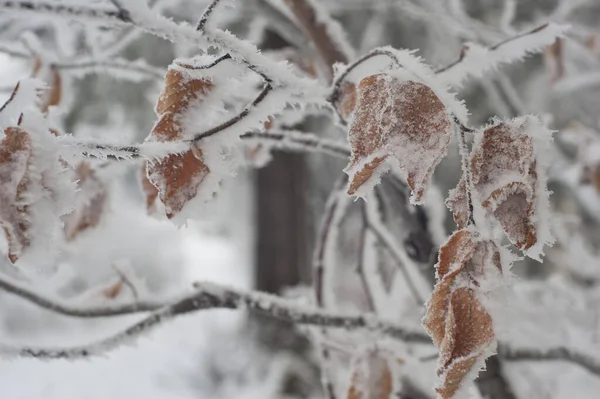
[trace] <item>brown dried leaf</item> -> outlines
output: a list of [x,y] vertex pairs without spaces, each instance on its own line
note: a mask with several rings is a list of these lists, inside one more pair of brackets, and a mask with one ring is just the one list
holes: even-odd
[[[473,186],[478,193],[482,201],[481,205],[489,210],[501,224],[507,236],[511,242],[521,249],[530,249],[537,241],[536,228],[532,220],[535,206],[535,189],[537,181],[536,164],[533,152],[532,138],[522,132],[520,127],[502,122],[485,129],[477,146],[473,151],[471,162]],[[507,183],[507,176],[513,179]]]
[[453,218],[459,229],[465,228],[468,224],[469,220],[469,210],[466,192],[466,181],[463,176],[459,182],[456,188],[452,189],[446,202],[447,207],[453,212]]
[[148,163],[146,160],[142,165],[139,175],[142,191],[144,196],[146,200],[146,208],[149,214],[153,214],[156,210],[156,201],[159,194],[158,190],[152,183],[148,178],[147,173],[147,167]]
[[120,279],[115,283],[106,288],[102,291],[103,296],[109,299],[114,299],[119,295],[122,290],[124,283],[122,279]]
[[451,135],[451,120],[445,106],[436,95],[427,85],[413,81],[406,81],[384,74],[379,74],[363,78],[359,84],[357,104],[349,132],[349,139],[352,151],[351,159],[346,171],[350,178],[348,194],[353,195],[370,182],[374,183],[382,170],[384,160],[391,161],[390,157],[406,172],[408,184],[412,188],[414,202],[421,202],[435,168],[446,154]]
[[344,120],[347,120],[351,116],[354,111],[356,107],[356,88],[355,84],[349,81],[344,81],[341,85],[338,92],[339,98],[337,105],[338,111]]
[[49,89],[40,94],[40,101],[39,105],[42,112],[47,112],[50,106],[56,106],[60,103],[62,96],[62,78],[55,66],[44,64],[40,57],[35,57],[34,64],[32,73],[32,77],[39,79],[48,85]]
[[451,398],[455,394],[464,378],[471,370],[479,358],[494,341],[495,337],[490,316],[477,298],[473,289],[463,287],[453,291],[449,304],[444,341],[440,347],[440,353],[438,373],[443,381],[436,390],[443,399]]
[[549,79],[552,84],[555,83],[563,77],[565,72],[564,62],[563,47],[563,39],[557,38],[555,42],[550,46],[545,49],[544,57],[547,71],[548,71]]
[[12,263],[16,262],[24,249],[30,245],[29,230],[30,226],[28,206],[24,204],[24,197],[30,183],[29,172],[32,154],[32,144],[29,135],[23,130],[17,127],[10,127],[4,131],[6,136],[0,143],[0,224],[7,238],[9,249],[8,257]]
[[[186,203],[197,195],[198,189],[210,172],[209,167],[204,163],[202,151],[198,147],[194,147],[182,154],[172,154],[155,163],[147,164],[147,174],[149,181],[159,190],[159,197],[165,206],[167,216],[171,218],[181,211]],[[171,68],[166,75],[165,87],[159,99],[156,110],[160,117],[153,129],[148,139],[154,141],[174,141],[183,139],[185,134],[180,122],[181,116],[185,114],[191,102],[199,100],[206,96],[214,85],[209,78],[195,79],[188,76],[183,72]]]
[[381,356],[376,352],[372,352],[360,359],[352,373],[351,382],[348,392],[347,399],[388,399],[392,397],[393,389],[393,382],[391,369],[387,359]]
[[428,304],[426,314],[423,320],[423,325],[439,350],[438,371],[442,381],[437,391],[444,398],[451,398],[456,392],[465,376],[469,373],[476,362],[494,340],[491,318],[476,296],[476,289],[480,286],[479,279],[486,275],[490,266],[502,272],[499,250],[493,242],[479,240],[474,233],[468,230],[459,230],[453,234],[441,248],[438,262],[436,266],[438,280]]
[[75,171],[75,178],[78,182],[78,191],[73,212],[65,217],[65,233],[67,241],[72,241],[81,232],[98,225],[104,210],[105,205],[108,194],[103,182],[100,181],[89,163],[84,161],[79,164]]

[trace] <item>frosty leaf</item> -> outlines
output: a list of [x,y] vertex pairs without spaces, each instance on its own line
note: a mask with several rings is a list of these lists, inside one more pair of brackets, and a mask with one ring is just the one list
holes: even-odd
[[[500,122],[486,128],[475,142],[471,160],[471,169],[473,184],[480,205],[500,223],[511,242],[522,250],[527,250],[539,243],[538,248],[551,241],[549,234],[543,226],[539,210],[546,207],[548,194],[545,185],[544,166],[540,165],[537,158],[545,156],[543,144],[549,141],[549,132],[542,127],[540,123],[532,118],[525,117],[506,122]],[[542,240],[538,239],[541,227]]]
[[[172,218],[183,209],[185,204],[196,196],[199,186],[207,177],[210,172],[209,167],[204,163],[202,151],[198,147],[194,147],[182,154],[173,154],[163,158],[160,162],[148,164],[147,169],[148,179],[159,190],[159,197],[165,206],[167,217]],[[191,104],[202,100],[210,91],[213,86],[212,81],[208,78],[195,79],[189,76],[185,72],[175,69],[169,69],[165,82],[165,87],[158,101],[156,109],[159,119],[152,131],[147,141],[176,141],[184,138],[185,134],[181,122]]]
[[468,374],[475,374],[479,367],[475,368],[477,361],[482,361],[490,350],[495,338],[491,318],[477,297],[477,291],[482,291],[482,284],[486,278],[498,276],[502,273],[501,259],[499,250],[493,242],[479,239],[477,233],[465,229],[455,232],[441,248],[436,269],[438,281],[428,304],[423,324],[440,352],[438,359],[438,374],[440,378],[440,384],[436,391],[444,398],[452,398]]
[[119,279],[117,282],[103,289],[103,295],[108,299],[115,299],[121,292],[124,284],[122,279]]
[[71,241],[81,232],[97,225],[103,213],[107,197],[107,192],[105,186],[99,179],[89,163],[84,161],[77,166],[75,172],[79,190],[76,196],[74,210],[65,219],[65,233],[67,241]]
[[32,77],[36,78],[43,82],[47,85],[48,89],[41,92],[39,98],[40,96],[39,106],[42,112],[47,112],[49,107],[56,106],[60,103],[62,96],[62,81],[61,76],[56,68],[56,67],[43,63],[39,57],[35,58],[32,74]]
[[349,132],[349,139],[352,150],[350,163],[345,171],[351,177],[347,194],[362,196],[378,183],[380,175],[389,167],[388,163],[399,167],[406,172],[407,180],[413,194],[410,201],[418,203],[422,201],[435,167],[446,154],[451,135],[451,120],[445,106],[431,89],[423,83],[403,80],[384,74],[379,74],[364,78],[359,84],[357,104]]
[[446,320],[444,340],[441,345],[438,363],[438,371],[441,381],[440,386],[435,389],[443,399],[450,398],[457,392],[466,376],[485,353],[496,338],[493,331],[491,317],[477,298],[474,289],[460,288],[453,292],[450,298]]
[[12,127],[5,130],[5,137],[0,143],[0,223],[6,236],[9,247],[8,257],[12,263],[16,262],[23,251],[31,244],[28,232],[30,225],[28,214],[29,210],[24,199],[30,184],[29,173],[29,168],[31,164],[32,148],[31,140],[28,134],[18,127]]
[[376,351],[371,351],[363,356],[355,363],[347,396],[348,399],[387,399],[392,397],[393,389],[393,383],[392,372],[387,359]]
[[544,56],[546,67],[549,77],[551,83],[555,83],[563,77],[565,72],[564,57],[563,41],[560,37],[555,40],[553,44],[545,49]]
[[156,202],[159,193],[157,189],[148,178],[147,171],[148,162],[144,162],[140,171],[139,176],[141,184],[142,191],[144,196],[146,200],[146,208],[149,214],[153,214],[156,210]]

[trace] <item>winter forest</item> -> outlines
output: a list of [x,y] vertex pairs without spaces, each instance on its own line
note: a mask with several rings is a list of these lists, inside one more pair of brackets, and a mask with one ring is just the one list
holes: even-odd
[[2,398],[310,399],[597,399],[600,393],[600,0],[0,0],[0,385]]

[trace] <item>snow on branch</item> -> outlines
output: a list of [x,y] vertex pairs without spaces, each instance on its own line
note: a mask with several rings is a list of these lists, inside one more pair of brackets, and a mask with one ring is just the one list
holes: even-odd
[[[102,354],[133,341],[153,329],[177,316],[207,309],[246,309],[277,319],[293,323],[343,329],[350,331],[362,330],[377,333],[405,341],[419,343],[430,343],[430,338],[422,332],[387,322],[373,316],[332,314],[316,309],[305,307],[273,295],[257,292],[246,292],[211,283],[195,283],[195,290],[176,301],[166,304],[135,324],[105,339],[86,345],[67,348],[50,348],[16,347],[0,343],[0,353],[7,355],[52,359],[63,358],[75,359]],[[31,295],[31,291],[11,287],[8,291],[47,309],[77,317],[100,317],[110,315],[105,307],[102,314],[100,308],[87,313],[82,309],[66,308],[38,295]],[[113,308],[115,315],[140,312],[133,304]],[[0,288],[5,288],[6,284],[1,284]],[[151,304],[146,307],[155,306]]]
[[507,39],[490,47],[484,47],[474,43],[468,43],[463,46],[460,57],[454,62],[435,71],[438,77],[444,84],[459,87],[469,78],[480,78],[485,74],[503,64],[521,60],[528,55],[541,52],[545,47],[551,45],[556,39],[564,36],[570,26],[547,23],[532,30]]

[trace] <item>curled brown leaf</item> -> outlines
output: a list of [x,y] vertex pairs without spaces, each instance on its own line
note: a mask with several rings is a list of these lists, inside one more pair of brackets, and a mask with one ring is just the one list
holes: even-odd
[[519,125],[502,122],[485,129],[472,154],[471,167],[473,186],[481,200],[481,206],[491,212],[500,223],[511,242],[523,250],[531,248],[537,241],[536,227],[533,221],[535,208],[536,190],[537,181],[536,162],[534,155],[532,138],[523,132]]
[[423,324],[434,343],[439,348],[438,371],[441,381],[437,391],[442,398],[451,398],[459,388],[464,379],[482,356],[486,354],[488,349],[495,339],[491,317],[478,298],[477,292],[480,288],[480,282],[490,271],[497,270],[500,274],[502,270],[499,250],[493,242],[479,239],[477,233],[465,229],[455,232],[441,248],[436,268],[438,280],[428,304]]
[[108,193],[102,181],[100,181],[89,163],[84,161],[79,164],[75,170],[75,177],[79,190],[76,197],[74,209],[70,214],[65,217],[65,234],[67,241],[71,241],[77,237],[80,233],[90,228],[97,226],[103,214]]

